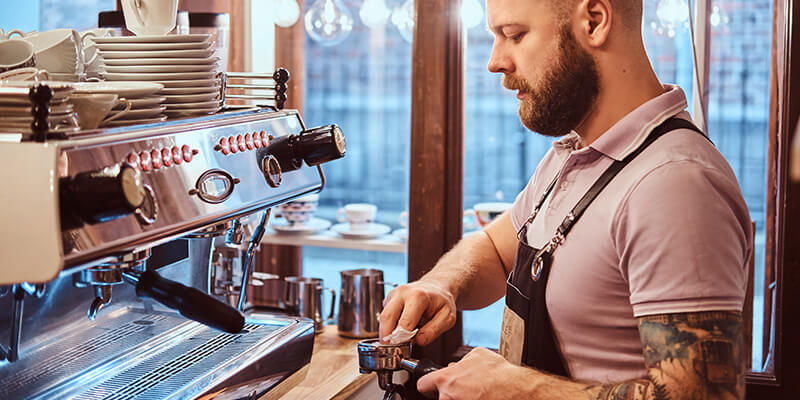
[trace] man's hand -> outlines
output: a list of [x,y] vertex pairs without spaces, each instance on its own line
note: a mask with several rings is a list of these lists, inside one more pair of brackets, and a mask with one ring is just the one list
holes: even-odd
[[428,321],[420,329],[416,336],[416,343],[422,346],[427,345],[453,326],[456,320],[456,305],[453,295],[442,287],[431,282],[422,280],[405,285],[400,286],[390,292],[384,301],[384,308],[380,316],[379,338],[383,339],[390,334],[398,326],[410,331],[415,329],[424,316]]
[[508,362],[501,356],[485,348],[476,348],[471,351],[458,362],[447,367],[424,376],[417,381],[417,390],[426,396],[435,398],[438,391],[438,399],[479,399],[483,400],[525,398],[532,388],[527,386],[536,381],[536,375],[544,375],[532,369],[516,366]]

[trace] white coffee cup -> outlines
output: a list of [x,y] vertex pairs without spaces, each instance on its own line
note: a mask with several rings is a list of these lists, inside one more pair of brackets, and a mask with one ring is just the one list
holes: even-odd
[[55,29],[28,35],[23,39],[33,45],[35,53],[36,65],[39,69],[44,69],[52,73],[58,73],[83,74],[84,63],[81,42],[81,38],[77,31],[70,29]]
[[0,73],[0,83],[14,81],[43,80],[50,80],[51,78],[49,73],[45,70],[41,70],[34,67],[27,67],[10,70],[2,73]]
[[[102,124],[120,118],[129,112],[131,108],[131,103],[124,99],[119,99],[117,94],[87,93],[74,93],[70,95],[69,100],[73,105],[75,111],[78,115],[78,122],[82,130],[88,130],[95,129]],[[126,104],[126,108],[122,110],[112,112],[111,109],[120,103]]]
[[376,217],[377,211],[377,206],[366,203],[355,203],[351,204],[348,204],[338,210],[337,215],[337,220],[340,222],[346,222],[350,224],[350,228],[354,231],[361,230],[367,230]]
[[127,29],[137,35],[166,35],[175,27],[176,23],[178,0],[121,0],[123,12]]
[[503,202],[488,202],[484,203],[478,203],[474,205],[472,209],[466,210],[464,214],[465,219],[470,219],[464,223],[464,229],[472,229],[483,228],[511,207],[514,204]]
[[34,48],[30,43],[20,40],[6,40],[4,41],[0,41],[0,72],[3,72],[19,68],[33,67],[35,63],[34,56]]

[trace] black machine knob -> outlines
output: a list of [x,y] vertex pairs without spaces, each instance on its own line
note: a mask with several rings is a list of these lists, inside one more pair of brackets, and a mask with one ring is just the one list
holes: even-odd
[[345,155],[346,149],[345,138],[340,128],[336,125],[327,125],[306,130],[298,134],[285,136],[273,139],[266,150],[267,154],[275,157],[278,161],[283,172],[296,170],[302,167],[303,160],[309,167],[341,158]]
[[139,171],[129,164],[122,164],[96,171],[80,173],[71,178],[63,178],[60,183],[60,197],[62,213],[66,213],[78,217],[84,221],[90,223],[102,222],[118,218],[132,213],[144,204],[146,194],[146,190]]

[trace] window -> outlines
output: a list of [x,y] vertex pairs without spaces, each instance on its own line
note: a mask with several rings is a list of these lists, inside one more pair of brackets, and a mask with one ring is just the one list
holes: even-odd
[[[344,1],[336,5],[346,7],[353,20],[352,32],[340,43],[331,45],[313,39],[306,33],[304,56],[305,61],[304,116],[307,126],[314,126],[335,123],[341,127],[347,139],[347,156],[324,166],[327,182],[325,189],[320,194],[319,207],[315,215],[337,224],[337,210],[348,203],[369,203],[377,205],[378,211],[375,222],[389,226],[395,231],[402,228],[399,221],[401,215],[408,207],[408,179],[411,98],[411,47],[391,22],[371,28],[365,25],[360,15],[363,1]],[[383,269],[386,282],[403,283],[407,281],[406,253],[380,252],[305,246],[303,250],[303,275],[323,278],[327,286],[336,289],[340,287],[339,271],[366,267]],[[305,1],[305,11],[314,6],[315,1]],[[304,23],[302,15],[299,24]]]

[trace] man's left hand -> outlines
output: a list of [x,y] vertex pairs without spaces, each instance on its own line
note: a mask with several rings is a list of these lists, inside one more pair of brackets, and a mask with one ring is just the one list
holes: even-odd
[[417,381],[417,390],[426,396],[435,398],[438,391],[438,399],[502,399],[514,398],[525,391],[524,386],[531,383],[532,374],[537,374],[534,370],[514,365],[505,360],[502,356],[485,348],[475,348],[465,356],[457,363],[452,363],[447,367],[424,376]]

